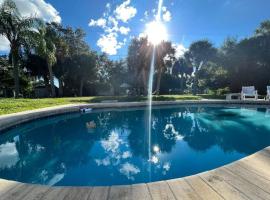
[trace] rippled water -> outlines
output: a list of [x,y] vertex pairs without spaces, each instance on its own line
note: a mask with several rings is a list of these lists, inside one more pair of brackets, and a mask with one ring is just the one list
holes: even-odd
[[[262,149],[270,145],[270,110],[261,108],[257,109],[214,107],[169,107],[153,109],[152,113],[151,162],[148,158],[148,137],[147,133],[148,111],[141,108],[126,110],[98,110],[88,114],[75,113],[38,120],[22,125],[4,132],[0,136],[0,177],[23,182],[51,185],[79,186],[90,185],[113,185],[137,183],[170,179],[190,175],[218,167],[236,160]],[[91,128],[88,123],[96,124],[96,128]]]

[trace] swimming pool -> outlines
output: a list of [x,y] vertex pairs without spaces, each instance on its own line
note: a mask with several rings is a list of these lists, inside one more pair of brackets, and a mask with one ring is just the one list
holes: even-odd
[[151,151],[149,157],[148,124],[148,111],[143,108],[100,110],[94,110],[90,113],[86,114],[75,113],[46,118],[19,125],[6,131],[2,131],[0,137],[0,178],[14,180],[29,183],[35,183],[49,185],[74,186],[97,186],[130,184],[156,181],[182,177],[213,169],[244,157],[270,145],[270,111],[265,108],[215,107],[203,106],[179,106],[177,107],[155,107],[152,112],[151,137],[150,147]]

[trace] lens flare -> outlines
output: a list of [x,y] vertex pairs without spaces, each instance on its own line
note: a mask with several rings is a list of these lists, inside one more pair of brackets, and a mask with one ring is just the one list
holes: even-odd
[[156,144],[153,148],[153,150],[156,154],[157,153],[161,150],[160,149]]
[[146,29],[145,33],[148,38],[149,42],[150,42],[154,45],[157,45],[163,41],[164,41],[168,40],[168,36],[166,27],[165,26],[161,21],[156,20],[151,22],[147,24],[146,25]]

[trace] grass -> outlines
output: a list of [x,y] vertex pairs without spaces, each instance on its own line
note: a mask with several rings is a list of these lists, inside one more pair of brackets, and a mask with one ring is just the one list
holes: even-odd
[[[99,96],[97,97],[81,97],[59,98],[54,98],[32,99],[28,99],[20,98],[22,99],[4,98],[0,98],[0,115],[14,113],[24,111],[53,106],[60,105],[72,104],[81,103],[96,103],[108,100],[117,100],[120,102],[143,101],[147,100],[147,97],[139,96],[132,97],[128,96]],[[153,100],[156,101],[165,101],[188,100],[199,100],[203,98],[208,98],[206,97],[201,95],[197,96],[191,95],[162,95],[160,96],[153,96]]]

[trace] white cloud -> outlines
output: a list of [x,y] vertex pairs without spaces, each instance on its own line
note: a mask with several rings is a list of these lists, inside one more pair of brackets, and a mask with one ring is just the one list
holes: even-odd
[[166,12],[167,11],[167,7],[163,6],[162,9],[163,12]]
[[110,159],[111,158],[107,157],[103,159],[95,159],[96,164],[99,166],[104,165],[102,166],[107,166],[111,164]]
[[107,9],[111,9],[111,4],[109,3],[107,3],[106,6]]
[[103,35],[99,38],[97,42],[97,46],[101,48],[101,51],[108,54],[109,55],[115,55],[117,54],[117,50],[121,48],[122,46],[122,44],[121,43],[117,41],[117,34],[113,33],[110,33],[106,35]]
[[[35,16],[43,19],[46,21],[51,22],[55,22],[59,23],[61,22],[61,18],[58,11],[49,3],[47,3],[43,0],[13,0],[16,4],[22,16],[27,16],[27,17],[31,16]],[[4,1],[5,0],[0,0],[0,3],[1,5]]]
[[130,2],[130,0],[127,0],[123,2],[123,3],[116,7],[115,11],[114,11],[116,15],[116,18],[126,23],[129,20],[135,16],[137,12],[137,9],[135,7],[131,6],[129,6]]
[[134,165],[127,162],[124,164],[123,164],[119,171],[129,179],[132,180],[134,180],[134,175],[138,174],[139,172],[140,174],[140,169]]
[[[117,50],[121,48],[122,46],[126,44],[126,38],[123,39],[123,41],[119,41],[119,36],[122,35],[128,35],[130,31],[131,31],[129,27],[127,27],[126,23],[135,16],[137,12],[136,8],[130,6],[131,1],[130,0],[126,0],[121,4],[117,6],[116,6],[115,10],[112,10],[112,5],[109,3],[106,4],[104,13],[102,15],[103,17],[96,20],[92,19],[90,21],[88,25],[91,27],[94,26],[99,27],[104,30],[97,42],[97,46],[100,47],[101,51],[108,54],[109,55],[115,55],[117,54]],[[119,25],[121,23],[125,23],[125,26]]]
[[164,12],[162,16],[163,20],[166,22],[167,22],[171,21],[171,17],[172,19],[170,11],[169,12],[168,10]]
[[172,140],[182,140],[183,138],[183,136],[179,134],[179,132],[175,130],[175,128],[173,124],[166,124],[164,131],[163,129],[163,134],[165,138]]
[[47,184],[50,186],[53,186],[54,185],[63,179],[65,175],[66,174],[62,173],[60,174],[56,174],[51,178]]
[[187,50],[189,49],[185,48],[183,44],[173,44],[173,48],[174,47],[176,51],[175,54],[176,58],[178,58],[182,57]]
[[[120,34],[121,35],[128,35],[130,31],[131,31],[129,27],[127,27],[127,22],[135,16],[137,12],[136,8],[132,6],[130,6],[131,1],[129,0],[125,0],[122,4],[118,5],[117,5],[115,9],[112,9],[112,5],[109,3],[106,4],[104,13],[102,15],[103,17],[96,20],[95,19],[91,19],[88,25],[91,27],[95,26],[100,28],[104,31],[103,32],[100,36],[100,37],[97,41],[97,46],[100,47],[101,51],[108,54],[109,55],[116,55],[118,50],[119,49],[124,45],[126,44],[126,38],[122,39],[124,41],[119,41]],[[124,25],[120,25],[124,23],[126,24]]]
[[102,140],[101,143],[102,147],[107,151],[116,152],[116,151],[122,142],[123,142],[122,139],[120,139],[118,134],[114,131],[113,131],[110,135],[108,139],[106,140]]
[[104,27],[102,28],[106,27],[106,24],[107,20],[103,18],[98,18],[100,19],[96,20],[91,19],[89,23],[89,26],[93,26]]
[[172,15],[171,17],[171,12],[166,8],[168,7],[163,6],[161,10],[162,10],[162,18],[164,22],[168,22],[171,21]]
[[150,161],[155,164],[157,164],[159,161],[158,157],[156,156],[152,156]]
[[[46,21],[51,22],[55,22],[59,23],[61,22],[61,18],[58,11],[50,4],[45,2],[44,0],[13,0],[16,4],[18,8],[19,11],[23,17],[35,16],[45,20]],[[9,51],[9,43],[5,38],[0,36],[0,51]],[[4,1],[5,0],[0,0],[0,6]]]
[[171,166],[172,165],[168,162],[166,162],[165,164],[164,162],[163,168],[164,170],[169,171]]
[[130,32],[130,28],[121,26],[119,29],[119,32],[124,35],[126,35]]
[[104,28],[105,32],[111,33],[115,32],[115,33],[119,31],[118,24],[118,22],[114,17],[110,16],[109,15],[108,20],[109,25]]
[[15,141],[14,143],[10,143],[8,142],[4,144],[1,144],[0,147],[0,169],[9,168],[15,165],[19,160],[18,153],[17,151]]
[[4,36],[0,36],[0,51],[9,51],[10,49],[9,42]]
[[165,162],[162,168],[163,168],[162,174],[165,175],[166,175],[169,170],[170,170],[171,166],[172,165],[168,162]]
[[125,151],[122,156],[123,159],[126,159],[132,157],[132,155],[130,151]]

